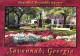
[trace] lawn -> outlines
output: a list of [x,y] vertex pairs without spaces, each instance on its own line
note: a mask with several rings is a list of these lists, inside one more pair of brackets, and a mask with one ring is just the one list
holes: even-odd
[[[61,34],[68,35],[72,35],[76,34],[76,30],[74,29],[75,30],[67,31],[56,30],[50,31],[56,33],[57,34]],[[27,30],[22,30],[19,29],[15,30],[12,31],[11,29],[9,32],[25,32]],[[4,31],[7,32],[9,31]]]
[[[9,29],[7,31],[5,30],[5,32],[25,32],[30,30],[33,31],[33,29],[34,29],[35,32],[37,30],[37,27],[35,31],[35,28],[33,28],[29,26],[23,26],[24,27],[24,29]],[[56,34],[73,35],[76,34],[76,29],[73,29],[69,31],[65,31],[65,30],[51,30],[51,32],[57,33]],[[38,29],[38,31],[45,31],[44,29],[46,28],[43,28],[43,30],[40,30]],[[32,25],[31,25],[32,26]],[[42,29],[42,28],[41,28]]]
[[56,30],[51,31],[57,34],[62,34],[63,33],[65,35],[74,35],[76,32],[76,30],[68,31],[64,31]]

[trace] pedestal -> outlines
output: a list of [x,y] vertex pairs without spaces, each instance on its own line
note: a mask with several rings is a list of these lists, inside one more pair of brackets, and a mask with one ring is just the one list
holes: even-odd
[[39,19],[39,27],[42,27],[42,19]]

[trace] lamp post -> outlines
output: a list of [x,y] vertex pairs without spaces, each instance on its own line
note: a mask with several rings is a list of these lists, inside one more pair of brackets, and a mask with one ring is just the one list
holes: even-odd
[[42,13],[40,11],[40,16],[39,23],[39,27],[42,27],[42,21],[41,17]]

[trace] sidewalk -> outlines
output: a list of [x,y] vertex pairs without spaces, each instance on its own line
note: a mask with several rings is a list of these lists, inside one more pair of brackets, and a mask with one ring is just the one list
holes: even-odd
[[52,28],[52,30],[66,30],[70,31],[70,28]]

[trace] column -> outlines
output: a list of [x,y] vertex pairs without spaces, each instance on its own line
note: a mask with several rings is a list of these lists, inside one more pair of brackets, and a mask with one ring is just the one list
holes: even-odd
[[59,24],[59,19],[57,19],[57,27]]
[[51,23],[53,26],[54,22],[54,19],[51,19]]

